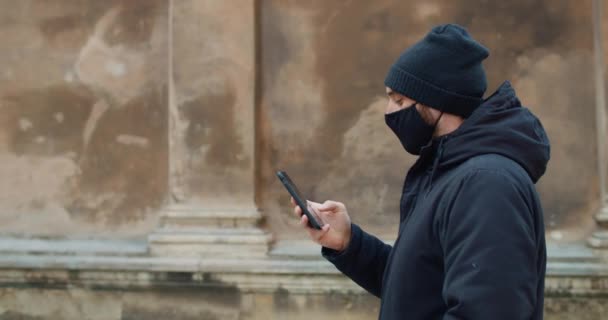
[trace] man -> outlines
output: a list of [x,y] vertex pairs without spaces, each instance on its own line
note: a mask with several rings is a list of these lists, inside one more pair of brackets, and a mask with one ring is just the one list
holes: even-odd
[[419,157],[406,176],[400,204],[400,220],[398,236],[393,246],[388,245],[351,223],[345,205],[329,200],[322,204],[310,202],[310,206],[326,224],[321,231],[307,227],[307,219],[296,205],[294,210],[314,241],[322,245],[322,254],[342,272],[368,291],[381,299],[379,319],[542,319],[546,257],[543,215],[535,184],[545,171],[550,151],[548,139],[540,122],[528,109],[522,107],[508,81],[486,100],[482,99],[487,85],[485,73],[481,63],[489,54],[488,50],[471,38],[464,28],[456,25],[442,25],[432,29],[428,35],[403,53],[389,70],[385,83],[389,100],[385,116],[386,123],[398,137],[406,151]]

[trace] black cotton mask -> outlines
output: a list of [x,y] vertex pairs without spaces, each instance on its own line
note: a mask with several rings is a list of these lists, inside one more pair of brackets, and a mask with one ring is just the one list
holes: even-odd
[[427,124],[416,109],[415,104],[414,104],[409,107],[385,115],[385,121],[388,126],[396,135],[407,152],[413,155],[419,155],[422,148],[428,144],[431,140],[436,126]]

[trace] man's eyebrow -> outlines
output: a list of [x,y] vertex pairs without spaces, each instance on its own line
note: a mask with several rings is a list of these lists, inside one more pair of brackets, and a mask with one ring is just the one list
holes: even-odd
[[388,97],[394,99],[394,100],[398,100],[400,97],[400,95],[396,92],[391,90],[387,92]]

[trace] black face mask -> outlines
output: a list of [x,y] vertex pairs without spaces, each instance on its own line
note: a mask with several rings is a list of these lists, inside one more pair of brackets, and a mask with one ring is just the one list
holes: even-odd
[[416,102],[411,106],[389,114],[385,114],[385,122],[396,135],[407,152],[413,155],[419,155],[422,148],[428,144],[431,140],[437,124],[441,116],[438,119],[434,125],[427,124],[416,109]]

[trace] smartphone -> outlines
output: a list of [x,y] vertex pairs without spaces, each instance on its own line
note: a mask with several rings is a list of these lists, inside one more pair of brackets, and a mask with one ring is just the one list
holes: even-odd
[[301,209],[303,213],[307,216],[308,220],[308,225],[312,228],[320,230],[323,226],[323,222],[315,215],[309,209],[305,198],[302,197],[298,189],[287,174],[286,172],[282,171],[277,171],[276,175],[283,184],[287,190],[294,199],[296,203]]

